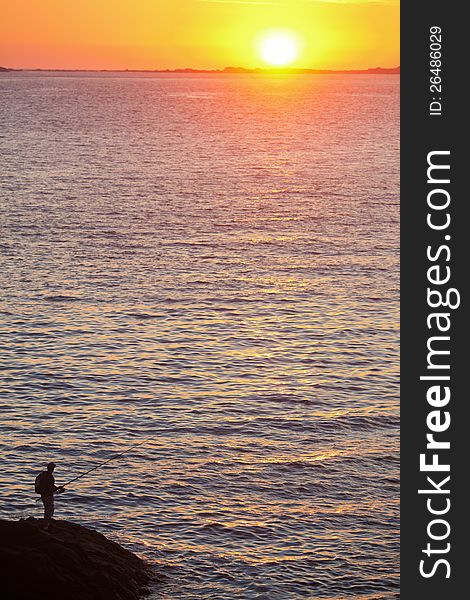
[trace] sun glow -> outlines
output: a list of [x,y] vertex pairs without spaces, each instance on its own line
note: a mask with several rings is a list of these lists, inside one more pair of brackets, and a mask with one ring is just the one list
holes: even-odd
[[395,0],[344,0],[338,1],[273,0],[113,0],[110,15],[110,3],[87,0],[68,2],[61,0],[21,1],[5,0],[1,5],[0,32],[0,65],[15,68],[103,69],[114,70],[196,69],[222,70],[226,67],[291,67],[318,69],[363,69],[373,66],[392,67],[399,64],[399,2]]
[[267,33],[260,41],[260,54],[264,61],[272,65],[279,66],[289,65],[297,59],[299,55],[299,43],[297,39],[293,34],[286,32]]

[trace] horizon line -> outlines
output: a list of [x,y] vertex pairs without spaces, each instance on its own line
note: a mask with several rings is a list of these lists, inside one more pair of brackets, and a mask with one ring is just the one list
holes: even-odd
[[171,73],[183,74],[185,73],[228,74],[251,74],[262,73],[285,74],[332,74],[337,73],[348,74],[400,74],[400,65],[393,67],[371,67],[360,69],[318,69],[299,67],[256,67],[252,68],[240,67],[227,67],[220,69],[177,68],[173,69],[132,69],[126,68],[116,69],[94,68],[96,69],[80,68],[56,68],[52,67],[46,68],[22,68],[6,67],[0,66],[0,72],[78,72],[101,73]]

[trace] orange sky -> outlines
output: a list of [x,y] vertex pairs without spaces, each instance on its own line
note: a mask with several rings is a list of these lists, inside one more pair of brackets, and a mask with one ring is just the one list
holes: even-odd
[[256,67],[264,66],[256,43],[266,30],[287,30],[299,40],[300,56],[292,66],[312,68],[345,68],[390,67],[399,65],[399,2],[394,0],[116,0],[105,2],[98,0],[3,0],[0,21],[0,65],[19,68],[166,69],[186,67],[215,69],[230,66]]

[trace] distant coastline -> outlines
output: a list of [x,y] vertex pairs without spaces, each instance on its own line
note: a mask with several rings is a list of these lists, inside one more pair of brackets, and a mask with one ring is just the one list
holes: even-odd
[[57,69],[53,68],[47,69],[42,68],[30,69],[21,69],[4,67],[0,67],[0,72],[84,72],[88,73],[92,72],[99,73],[145,73],[168,74],[276,74],[296,75],[301,74],[364,74],[377,75],[400,74],[400,66],[390,68],[385,68],[379,67],[364,69],[355,69],[351,70],[288,68],[258,68],[228,67],[219,70],[211,69],[194,69],[190,68],[176,69],[67,69]]

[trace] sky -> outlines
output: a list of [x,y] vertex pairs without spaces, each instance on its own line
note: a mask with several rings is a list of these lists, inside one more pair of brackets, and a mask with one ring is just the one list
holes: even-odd
[[115,0],[106,2],[98,0],[3,0],[0,21],[0,66],[16,68],[108,69],[167,69],[182,68],[219,69],[228,66],[240,66],[248,68],[269,66],[260,49],[264,39],[281,34],[295,41],[296,55],[290,66],[304,68],[360,69],[379,66],[390,67],[399,65],[399,2],[395,0]]

